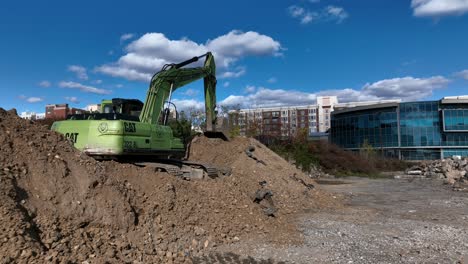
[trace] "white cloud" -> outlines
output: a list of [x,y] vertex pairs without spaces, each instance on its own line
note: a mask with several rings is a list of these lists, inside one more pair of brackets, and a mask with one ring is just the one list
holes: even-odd
[[205,105],[204,103],[193,99],[186,99],[188,100],[180,99],[173,99],[172,101],[177,107],[177,111],[189,110],[194,109],[200,110],[204,109]]
[[98,84],[102,84],[103,82],[103,81],[99,79],[94,81],[93,82],[93,83]]
[[312,22],[319,21],[331,22],[335,22],[338,24],[344,21],[349,15],[342,7],[334,6],[330,5],[320,10],[315,11],[311,11],[304,8],[296,5],[292,5],[287,9],[290,16],[299,20],[301,24],[308,24]]
[[198,91],[194,89],[190,88],[188,89],[182,93],[183,95],[192,97],[198,95],[199,91]]
[[74,97],[65,97],[65,101],[66,100],[73,103],[79,103],[79,102],[78,98],[73,96]]
[[414,60],[410,60],[402,62],[401,66],[402,65],[404,67],[406,67],[414,64],[417,63],[417,60],[413,59]]
[[148,81],[154,73],[161,69],[164,64],[181,62],[195,56],[203,54],[209,51],[213,52],[218,69],[225,78],[240,76],[246,72],[242,67],[232,70],[231,68],[242,58],[250,56],[276,56],[281,55],[281,44],[268,36],[251,31],[245,32],[234,30],[226,34],[207,41],[204,43],[197,43],[189,39],[185,38],[178,40],[171,40],[161,33],[148,33],[133,41],[126,48],[126,54],[120,57],[118,61],[110,64],[106,64],[96,67],[96,71],[116,77],[121,77],[132,80]]
[[223,87],[228,87],[230,84],[230,82],[224,82],[223,85]]
[[247,93],[254,93],[256,89],[256,87],[252,85],[248,85],[244,88],[244,92]]
[[40,97],[28,97],[24,95],[19,95],[18,98],[22,100],[24,100],[29,103],[33,103],[42,102],[44,99]]
[[371,95],[362,91],[363,90],[357,90],[350,88],[346,88],[344,89],[334,89],[321,91],[316,94],[319,96],[337,96],[339,100],[339,102],[352,102],[367,101],[371,101],[389,99],[397,99],[395,98],[380,98],[377,96]]
[[43,98],[37,97],[30,97],[25,100],[30,103],[42,102],[43,100]]
[[413,9],[413,15],[420,17],[437,17],[453,15],[461,15],[468,12],[468,0],[412,0],[411,5]]
[[115,87],[120,88],[124,87],[123,86],[122,84],[116,84]]
[[86,68],[82,66],[76,65],[69,65],[68,67],[68,71],[75,73],[77,77],[78,78],[82,80],[88,80],[88,76],[86,72]]
[[463,70],[459,72],[455,73],[455,76],[462,78],[466,80],[468,80],[468,69],[464,70]]
[[111,94],[112,91],[104,89],[97,88],[92,86],[82,85],[84,84],[68,81],[70,82],[68,82],[63,81],[59,83],[59,87],[63,88],[76,89],[77,89],[83,92],[90,93],[100,94],[102,95]]
[[222,73],[219,77],[220,79],[227,78],[237,78],[244,75],[246,72],[246,71],[245,67],[239,67],[234,71],[227,71]]
[[249,108],[254,107],[271,107],[275,106],[296,105],[302,105],[313,104],[316,98],[316,94],[297,91],[292,90],[276,89],[272,89],[261,87],[254,93],[243,96],[237,95],[231,95],[226,98],[219,103],[220,105],[233,106],[238,105]]
[[123,42],[130,39],[134,37],[134,34],[130,33],[125,33],[127,34],[123,34],[120,38],[120,42]]
[[45,87],[46,88],[51,86],[51,82],[46,80],[44,80],[38,83],[38,85],[42,87]]
[[311,22],[316,18],[317,18],[318,14],[314,13],[311,12],[302,7],[295,5],[291,5],[293,6],[288,7],[288,12],[291,17],[299,19],[301,24],[307,24]]
[[277,82],[277,78],[273,77],[270,78],[266,81],[269,83],[276,83]]
[[208,41],[206,47],[222,58],[217,61],[222,61],[222,65],[227,66],[240,58],[248,56],[270,56],[272,55],[277,56],[282,54],[280,52],[281,48],[281,44],[270,37],[253,31],[244,32],[237,30],[233,30],[227,34]]
[[361,90],[366,94],[380,98],[391,99],[400,98],[406,101],[418,100],[432,95],[432,91],[436,89],[445,88],[450,81],[442,76],[436,76],[428,78],[417,78],[409,77],[388,79],[375,82],[371,84],[366,84]]
[[336,23],[340,23],[350,16],[348,14],[344,9],[345,8],[330,5],[325,8],[325,12],[323,16],[325,17],[325,19],[332,21],[336,21]]
[[311,22],[317,17],[315,13],[308,12],[302,16],[300,20],[301,24],[307,24]]
[[296,5],[291,5],[293,6],[288,7],[289,14],[293,17],[298,18],[302,17],[306,12],[305,9]]
[[154,73],[153,74],[140,72],[134,69],[126,68],[130,66],[108,65],[103,65],[96,68],[96,71],[115,77],[122,77],[132,81],[136,80],[141,81],[149,81]]
[[[252,89],[252,93],[245,95],[230,95],[218,104],[222,105],[232,106],[239,105],[244,108],[261,107],[266,107],[315,104],[316,96],[334,95],[338,97],[340,102],[365,101],[392,99],[401,99],[404,101],[411,101],[420,100],[431,96],[433,91],[437,89],[445,88],[450,81],[443,77],[437,76],[426,78],[420,78],[408,77],[388,79],[366,84],[360,89],[351,89],[351,88],[331,90],[325,90],[314,93],[303,92],[295,90],[275,89],[261,87],[257,89]],[[255,86],[246,86],[249,88]]]

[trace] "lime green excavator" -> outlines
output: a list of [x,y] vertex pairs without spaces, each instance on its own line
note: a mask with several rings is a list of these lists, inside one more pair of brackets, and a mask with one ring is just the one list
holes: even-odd
[[[178,174],[182,172],[170,166],[182,167],[188,165],[192,167],[200,167],[212,175],[216,174],[212,166],[201,164],[195,164],[181,159],[186,155],[186,148],[181,139],[173,136],[173,132],[168,125],[168,121],[170,113],[169,108],[174,91],[181,87],[199,79],[204,78],[204,87],[206,118],[206,130],[204,134],[208,137],[216,137],[228,140],[224,133],[216,131],[216,69],[213,55],[209,52],[202,55],[177,64],[167,64],[152,76],[144,105],[139,100],[118,98],[103,101],[101,107],[101,113],[92,113],[69,116],[67,120],[54,122],[52,126],[52,130],[59,132],[72,142],[76,148],[98,159],[130,160],[158,168]],[[183,67],[195,62],[204,57],[206,61],[202,67],[187,68]]]

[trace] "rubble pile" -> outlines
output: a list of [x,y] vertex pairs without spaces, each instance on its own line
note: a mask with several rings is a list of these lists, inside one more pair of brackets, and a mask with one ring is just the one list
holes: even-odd
[[418,175],[429,178],[443,179],[446,184],[452,185],[457,189],[459,189],[461,185],[465,185],[468,184],[468,157],[453,156],[452,158],[449,158],[427,162],[428,161],[423,162],[418,165],[412,167],[406,171],[406,174],[411,175]]
[[237,138],[227,142],[199,137],[191,145],[191,160],[201,161],[232,168],[231,176],[214,179],[187,181],[163,172],[155,172],[152,168],[107,161],[99,162],[78,151],[62,136],[32,121],[20,119],[14,111],[6,111],[0,108],[0,258],[5,262],[36,263],[106,263],[186,263],[207,253],[218,245],[235,243],[244,239],[256,238],[281,243],[301,242],[292,215],[311,208],[319,209],[325,207],[338,205],[336,199],[316,188],[315,182],[257,141],[245,138]]

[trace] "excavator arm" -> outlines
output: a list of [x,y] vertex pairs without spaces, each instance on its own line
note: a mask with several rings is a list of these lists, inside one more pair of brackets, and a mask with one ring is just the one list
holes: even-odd
[[[158,124],[165,101],[170,100],[173,92],[179,88],[202,78],[204,79],[205,110],[206,112],[206,129],[209,133],[215,131],[216,114],[215,110],[216,104],[216,69],[213,55],[209,52],[205,54],[177,64],[166,64],[161,71],[157,73],[152,77],[145,102],[140,115],[140,122],[154,124]],[[192,68],[181,68],[196,61],[206,56],[204,66]]]

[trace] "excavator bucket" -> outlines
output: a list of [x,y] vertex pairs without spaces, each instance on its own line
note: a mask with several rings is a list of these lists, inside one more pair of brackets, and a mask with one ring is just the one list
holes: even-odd
[[223,140],[224,141],[229,141],[229,137],[223,132],[217,131],[206,131],[203,133],[205,137],[210,138],[219,138]]
[[223,140],[224,141],[229,141],[229,137],[227,135],[226,123],[224,119],[219,119],[215,118],[213,123],[213,118],[212,113],[207,110],[211,108],[207,105],[206,120],[207,120],[206,124],[206,128],[203,133],[205,137],[210,138],[219,138]]

